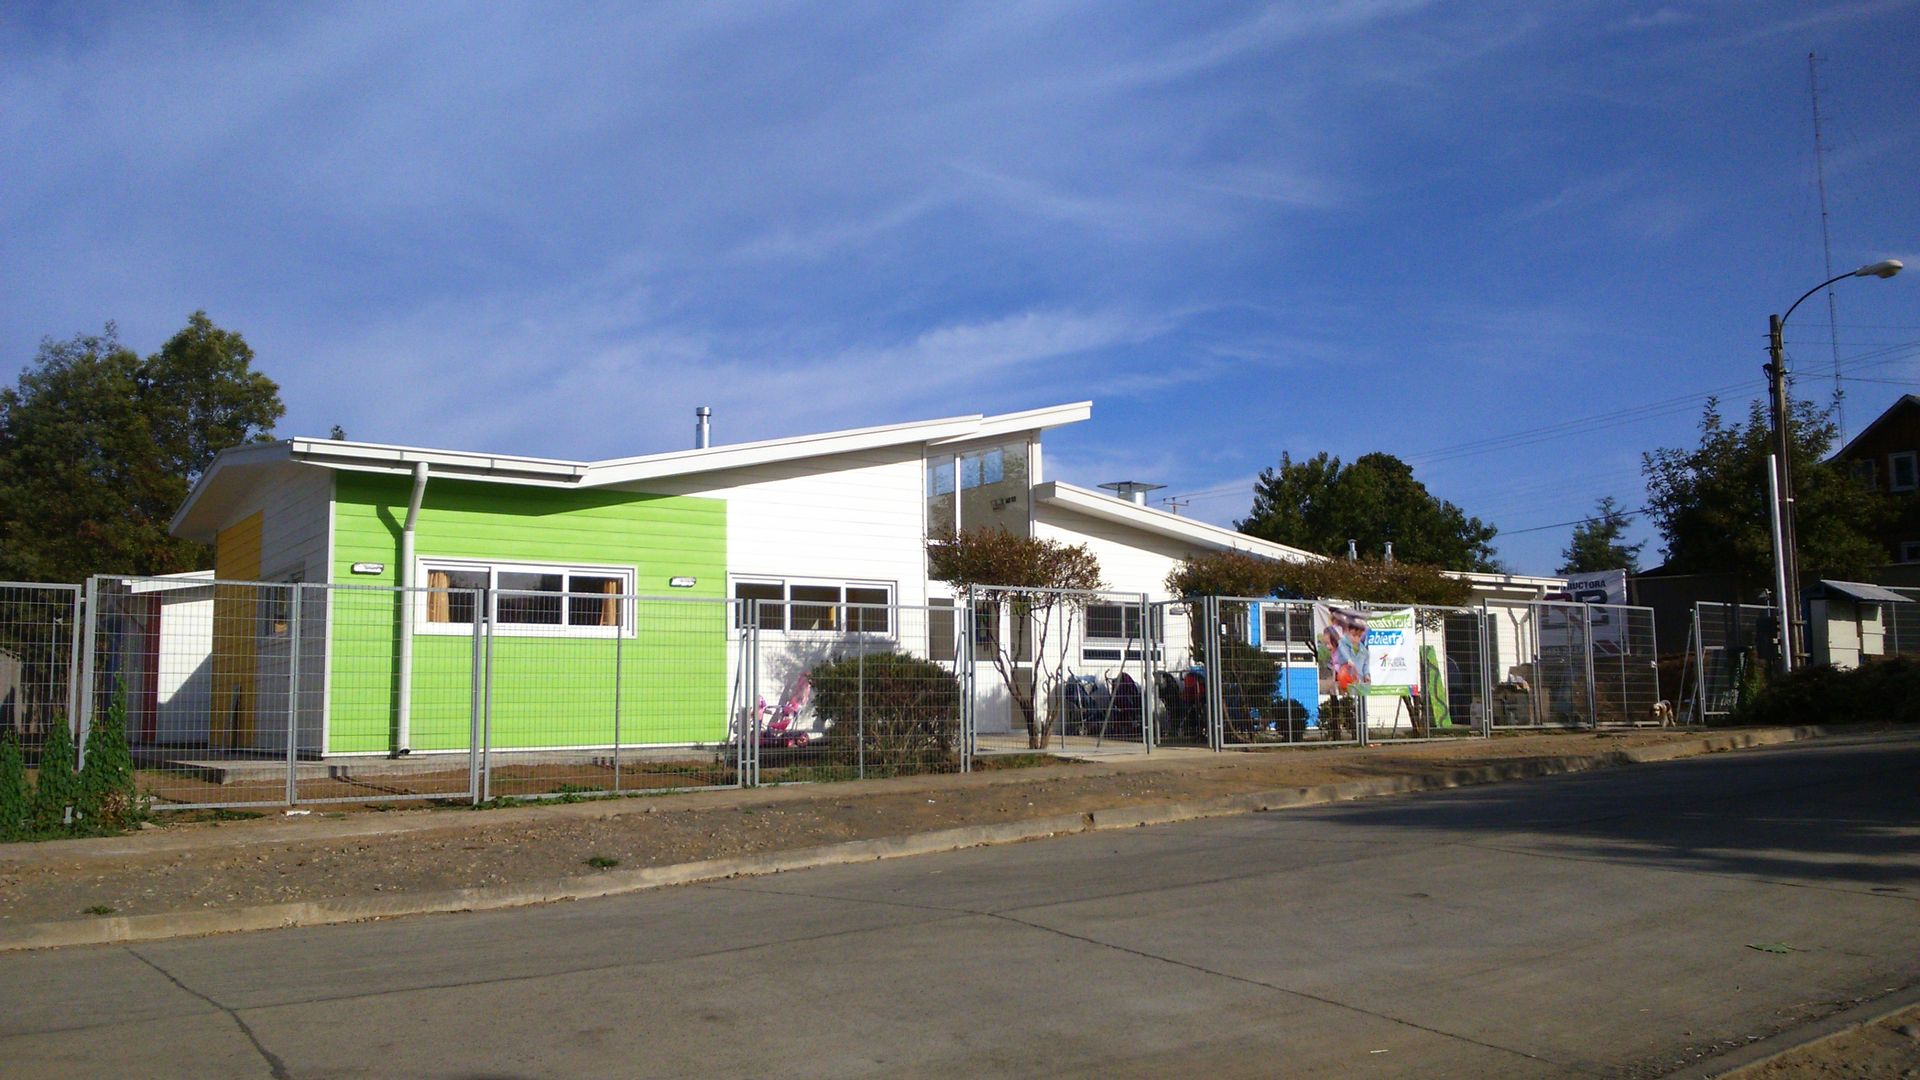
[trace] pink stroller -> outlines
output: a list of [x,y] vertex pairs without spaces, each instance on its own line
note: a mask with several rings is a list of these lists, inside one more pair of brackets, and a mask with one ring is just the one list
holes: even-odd
[[824,736],[824,728],[818,732],[809,730],[803,718],[811,719],[811,685],[810,674],[803,671],[797,678],[792,689],[777,710],[770,710],[763,700],[759,704],[759,711],[764,717],[771,711],[772,715],[763,722],[760,738],[762,747],[793,749],[803,748]]

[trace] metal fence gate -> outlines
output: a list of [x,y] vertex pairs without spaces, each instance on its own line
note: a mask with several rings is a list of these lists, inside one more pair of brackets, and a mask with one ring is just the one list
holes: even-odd
[[1697,602],[1694,607],[1691,627],[1692,647],[1689,658],[1693,674],[1692,699],[1684,705],[1683,713],[1703,724],[1730,716],[1736,704],[1739,686],[1750,668],[1763,663],[1762,655],[1777,629],[1777,613],[1769,606],[1705,602]]
[[976,587],[958,603],[970,622],[963,660],[970,668],[967,716],[973,755],[1050,751],[1100,754],[1149,752],[1153,748],[1156,703],[1150,676],[1165,632],[1157,623],[1165,612],[1141,593],[996,587]]

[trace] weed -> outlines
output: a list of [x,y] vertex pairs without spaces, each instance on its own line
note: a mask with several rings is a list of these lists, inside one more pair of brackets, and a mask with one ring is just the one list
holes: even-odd
[[600,855],[596,855],[585,860],[586,865],[595,869],[609,869],[621,864],[619,859]]
[[101,916],[114,914],[116,910],[114,907],[102,904],[96,904],[83,909],[86,914]]

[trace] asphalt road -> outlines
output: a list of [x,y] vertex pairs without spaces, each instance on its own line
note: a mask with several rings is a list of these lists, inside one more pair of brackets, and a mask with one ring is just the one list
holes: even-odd
[[1707,1048],[1732,1046],[1920,980],[1920,738],[1795,746],[1447,793],[1051,840],[507,912],[0,956],[0,1076],[33,1077],[1063,1076],[1639,1076],[1681,1071]]

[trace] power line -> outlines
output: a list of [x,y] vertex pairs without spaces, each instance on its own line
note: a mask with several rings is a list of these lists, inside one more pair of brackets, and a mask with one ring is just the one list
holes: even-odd
[[[1589,516],[1584,518],[1547,525],[1536,526],[1520,529],[1500,530],[1497,536],[1504,537],[1573,526],[1604,520],[1602,517]],[[1636,516],[1650,512],[1651,508],[1643,507],[1629,511],[1618,511],[1614,516],[1625,518]]]

